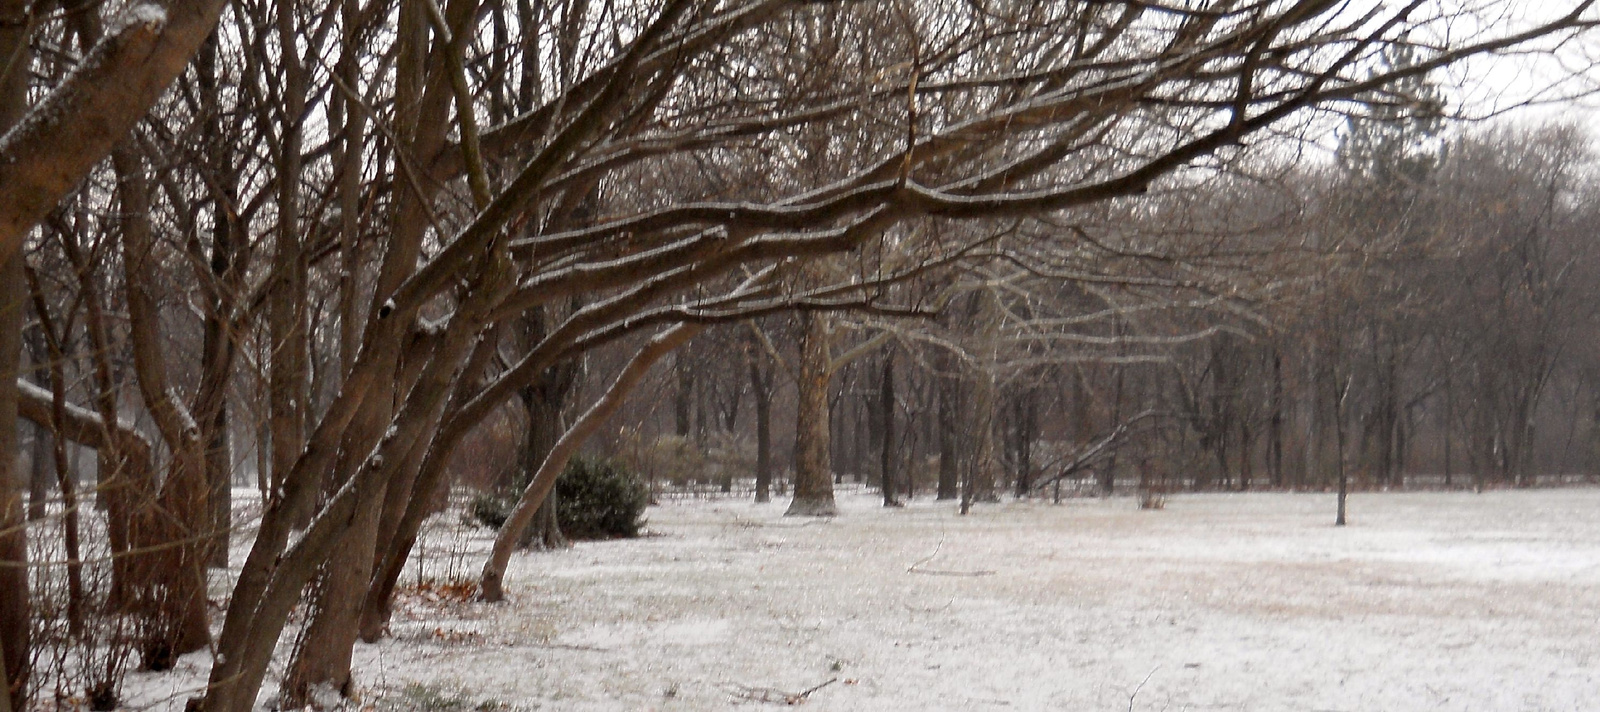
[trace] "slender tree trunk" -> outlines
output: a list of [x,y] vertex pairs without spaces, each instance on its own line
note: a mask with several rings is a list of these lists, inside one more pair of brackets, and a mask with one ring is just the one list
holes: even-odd
[[[209,488],[213,529],[217,532],[209,565],[218,568],[227,568],[231,541],[232,459],[227,390],[235,346],[227,331],[232,311],[232,293],[237,283],[231,274],[234,255],[234,225],[232,203],[236,194],[236,172],[231,163],[230,146],[220,145],[225,141],[219,112],[210,112],[205,122],[208,138],[212,143],[220,192],[213,210],[213,230],[211,251],[207,257],[213,284],[204,319],[201,382],[215,384],[217,402],[203,405],[211,409],[206,457],[207,484]],[[216,90],[217,33],[213,32],[202,47],[196,62],[197,83],[204,94],[213,94]]]
[[85,610],[80,541],[76,463],[69,460],[67,437],[54,435],[66,432],[65,356],[61,341],[35,275],[28,271],[28,282],[40,327],[37,333],[42,333],[48,365],[48,383],[51,400],[49,429],[37,421],[31,423],[36,445],[34,457],[44,459],[37,446],[48,434],[52,448],[51,459],[63,500],[62,527],[68,583],[68,598],[67,613],[69,634],[76,640],[83,635]]
[[1308,402],[1305,407],[1305,441],[1302,473],[1297,484],[1301,486],[1323,486],[1325,482],[1320,471],[1322,443],[1323,396],[1324,388],[1318,350],[1314,343],[1307,350],[1306,370]]
[[882,431],[881,462],[881,485],[884,507],[898,507],[903,505],[895,498],[895,458],[895,391],[894,384],[893,351],[891,347],[885,354],[880,391],[880,398]]
[[938,396],[937,429],[937,443],[939,454],[939,469],[936,496],[936,500],[953,500],[960,496],[959,488],[960,476],[958,441],[958,401],[960,385],[956,379],[948,378],[941,383]]
[[830,378],[831,354],[826,316],[808,311],[801,314],[802,328],[797,386],[798,394],[795,451],[794,455],[795,471],[794,495],[786,514],[804,516],[831,516],[837,513],[834,497],[833,480],[829,471],[830,438],[828,389]]
[[757,455],[755,486],[755,502],[760,503],[769,502],[772,476],[771,431],[772,374],[770,370],[764,372],[760,365],[763,356],[751,353],[749,367],[756,417],[756,433]]
[[1269,409],[1270,407],[1268,458],[1269,478],[1272,488],[1282,489],[1285,485],[1284,464],[1284,384],[1282,366],[1282,354],[1275,346],[1272,353],[1272,376]]
[[[268,374],[270,461],[274,489],[281,488],[303,449],[310,397],[307,315],[303,309],[307,285],[300,210],[300,179],[303,165],[302,146],[304,131],[300,121],[291,118],[284,127],[276,158],[278,228],[275,233],[271,283],[267,292],[267,320],[271,356]],[[276,0],[277,35],[284,78],[285,117],[300,117],[305,111],[307,73],[298,52],[295,0]],[[308,524],[313,502],[308,500],[303,508],[292,513],[291,522],[299,530]]]
[[[1115,365],[1116,375],[1114,380],[1111,417],[1110,421],[1111,427],[1116,427],[1121,423],[1123,410],[1123,398],[1126,374],[1126,369],[1119,365]],[[1117,473],[1117,449],[1112,447],[1101,473],[1101,495],[1109,498],[1114,492]],[[1117,333],[1121,334],[1120,325]]]
[[1453,454],[1452,450],[1455,418],[1454,405],[1453,368],[1447,362],[1446,366],[1445,393],[1445,417],[1442,429],[1444,442],[1444,484],[1448,488],[1453,486]]
[[996,387],[994,376],[989,373],[978,373],[974,382],[974,416],[973,429],[974,445],[970,482],[964,508],[968,509],[973,502],[993,502],[998,500],[996,485],[998,464],[996,454],[994,431],[995,427]]
[[35,426],[29,428],[29,487],[27,517],[28,521],[40,521],[46,517],[50,489],[54,476],[54,466],[50,456],[51,445],[43,428]]
[[1336,526],[1345,526],[1347,522],[1348,477],[1345,454],[1346,449],[1345,402],[1350,385],[1348,381],[1342,386],[1335,382],[1334,386],[1340,389],[1333,400],[1334,406],[1334,421],[1338,486]]
[[1019,412],[1015,426],[1016,440],[1015,446],[1016,496],[1020,498],[1030,497],[1033,485],[1032,458],[1032,444],[1038,433],[1038,390],[1028,388],[1020,397],[1018,404]]
[[675,435],[687,442],[693,433],[693,397],[695,385],[694,368],[690,354],[690,347],[687,347],[674,356],[674,367],[676,379],[676,389],[673,396],[674,430]]

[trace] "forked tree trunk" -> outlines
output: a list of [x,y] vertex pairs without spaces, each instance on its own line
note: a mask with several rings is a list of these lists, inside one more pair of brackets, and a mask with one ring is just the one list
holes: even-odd
[[[416,470],[404,455],[399,463],[369,463],[368,449],[356,444],[387,441],[386,430],[396,426],[396,394],[410,392],[409,401],[435,401],[442,410],[447,386],[417,379],[438,378],[443,364],[453,363],[468,346],[468,336],[453,329],[431,347],[406,350],[415,357],[402,363],[399,350],[375,353],[379,373],[398,374],[395,379],[377,383],[368,399],[381,405],[363,408],[346,433],[348,456],[336,470],[353,478],[359,470],[376,465],[393,474],[388,481],[374,483],[374,492],[358,506],[340,544],[322,568],[319,597],[301,649],[295,655],[283,685],[284,698],[291,703],[302,703],[309,689],[326,684],[347,695],[351,690],[351,663],[355,642],[365,633],[374,638],[382,629],[368,603],[375,573],[381,576],[379,554],[385,555],[409,501],[420,493],[414,491]],[[428,20],[423,8],[406,3],[401,10],[396,96],[398,104],[407,107],[396,122],[409,151],[420,158],[439,155],[448,123],[449,91],[425,91],[429,55]],[[428,222],[427,203],[432,199],[431,190],[425,196],[409,190],[399,192],[390,218],[388,249],[374,287],[371,313],[376,313],[414,269]],[[459,21],[475,2],[450,2],[444,11],[452,22]],[[411,422],[426,430],[438,424],[420,410]],[[392,444],[400,453],[408,453],[427,440],[421,437],[414,443]]]
[[823,315],[808,311],[801,314],[802,329],[797,380],[798,399],[794,461],[795,477],[793,498],[786,514],[798,516],[834,516],[837,512],[834,496],[833,479],[829,471],[830,435],[828,390],[831,360],[827,322]]
[[129,540],[135,554],[129,556],[138,612],[145,618],[140,643],[143,666],[158,670],[170,668],[179,656],[205,647],[210,641],[206,604],[206,571],[213,532],[204,454],[205,434],[194,427],[195,420],[168,384],[166,355],[155,294],[158,254],[150,216],[150,189],[142,158],[134,151],[124,147],[113,153],[122,228],[121,255],[127,294],[129,337],[140,394],[169,454],[159,492],[136,494],[139,504],[131,514],[135,522]]
[[[226,391],[234,355],[234,345],[228,334],[234,293],[238,281],[233,273],[234,251],[234,221],[229,217],[231,212],[220,199],[213,211],[213,238],[210,252],[206,257],[213,281],[209,291],[203,331],[202,382],[220,381],[220,395],[212,406],[209,440],[206,455],[207,482],[209,487],[213,529],[217,532],[210,566],[226,569],[231,544],[232,456]],[[235,168],[226,162],[232,159],[226,147],[215,144],[225,141],[219,112],[211,112],[206,119],[206,131],[215,151],[214,159],[222,164],[215,167],[224,200],[231,201],[237,192]],[[204,45],[196,62],[198,86],[208,95],[216,91],[217,76],[216,67],[218,36],[214,32]]]

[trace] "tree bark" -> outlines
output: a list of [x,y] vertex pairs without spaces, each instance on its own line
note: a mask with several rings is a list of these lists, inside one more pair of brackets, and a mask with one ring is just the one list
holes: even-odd
[[832,516],[837,513],[833,487],[833,479],[829,471],[830,456],[829,389],[831,358],[827,320],[822,314],[806,311],[800,315],[802,326],[797,381],[798,398],[794,462],[795,477],[793,498],[786,514],[794,516]]
[[[564,430],[561,414],[562,407],[576,380],[550,371],[569,370],[565,364],[546,371],[537,386],[531,385],[521,390],[521,397],[527,421],[523,447],[519,457],[524,474],[523,482],[530,482]],[[558,494],[553,489],[534,516],[532,525],[518,541],[519,548],[557,549],[567,546],[568,542],[561,530],[557,516]]]
[[[0,683],[6,685],[0,691],[5,706],[18,710],[26,709],[26,694],[31,667],[30,612],[26,521],[23,506],[24,484],[18,466],[17,420],[19,375],[22,355],[22,336],[27,298],[22,252],[17,249],[33,222],[43,216],[45,208],[9,227],[3,224],[11,209],[6,200],[13,178],[9,162],[12,140],[0,140]],[[32,62],[28,33],[30,23],[13,21],[0,26],[0,57],[6,57],[15,69],[0,75],[0,136],[23,118]],[[21,18],[29,14],[28,4],[19,0],[0,0],[0,17]]]

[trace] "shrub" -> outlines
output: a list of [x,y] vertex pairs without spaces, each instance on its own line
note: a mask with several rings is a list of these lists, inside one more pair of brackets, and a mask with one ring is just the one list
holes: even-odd
[[644,512],[649,500],[649,489],[630,471],[611,461],[578,458],[571,461],[557,484],[558,499],[557,518],[563,532],[572,538],[629,538],[637,536],[644,522]]
[[[644,512],[649,500],[648,488],[630,471],[613,461],[574,457],[556,483],[557,522],[564,535],[577,539],[631,538],[637,536],[644,522]],[[524,473],[507,489],[481,493],[472,500],[470,514],[473,519],[490,528],[499,529],[504,525],[527,483]]]

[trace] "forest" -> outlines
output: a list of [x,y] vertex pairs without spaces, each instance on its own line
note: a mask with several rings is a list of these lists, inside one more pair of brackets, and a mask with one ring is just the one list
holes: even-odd
[[[1179,493],[1260,490],[1339,493],[1327,520],[1345,524],[1348,492],[1526,488],[1594,482],[1600,468],[1600,177],[1593,140],[1582,120],[1511,112],[1587,96],[1593,2],[1259,0],[1123,0],[1033,3],[998,0],[65,0],[0,0],[0,372],[0,500],[0,710],[118,708],[127,676],[203,656],[206,681],[172,704],[201,712],[300,708],[355,694],[354,651],[387,636],[398,590],[431,521],[459,518],[462,499],[493,491],[507,497],[503,523],[462,581],[484,605],[508,598],[508,569],[530,544],[561,548],[556,484],[574,462],[615,462],[661,499],[698,496],[782,502],[792,518],[841,516],[836,491],[863,482],[887,508],[951,499],[962,516],[1015,501],[1132,494],[1148,509]],[[1494,103],[1468,99],[1487,65],[1526,73]]]

